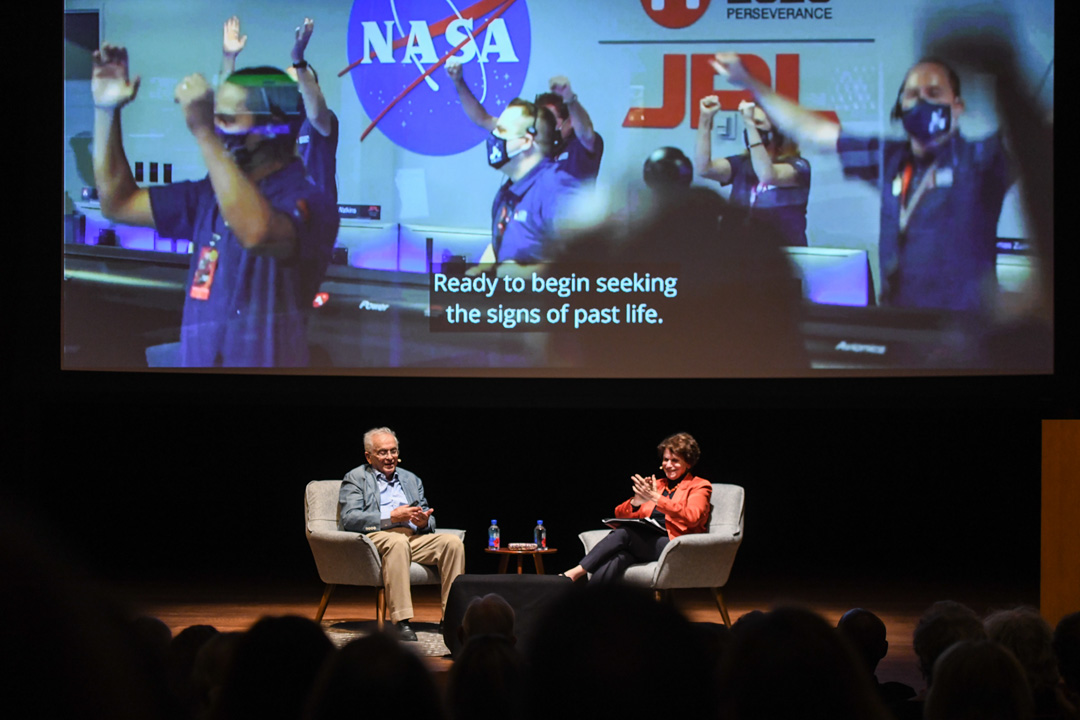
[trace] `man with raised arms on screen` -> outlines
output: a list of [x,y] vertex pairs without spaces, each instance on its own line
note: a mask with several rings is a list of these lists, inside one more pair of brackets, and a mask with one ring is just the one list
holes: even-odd
[[512,101],[498,118],[494,129],[487,141],[487,159],[490,166],[504,173],[508,178],[496,194],[492,208],[492,242],[481,257],[479,269],[489,269],[495,264],[499,274],[529,274],[540,264],[553,259],[557,220],[566,212],[566,206],[580,187],[580,183],[549,157],[555,124],[553,115],[548,108],[518,98]]
[[795,135],[801,143],[838,153],[846,176],[861,179],[877,186],[881,195],[879,246],[882,303],[898,307],[978,311],[991,310],[996,294],[996,228],[1006,192],[1013,180],[1000,132],[980,141],[969,141],[960,134],[957,121],[965,110],[958,74],[940,59],[923,59],[905,73],[891,116],[902,123],[907,136],[904,141],[850,136],[835,123],[783,97],[749,75],[736,53],[717,53],[712,63],[715,70],[737,86],[750,89],[765,111],[781,129]]
[[338,227],[338,217],[328,197],[311,182],[295,153],[295,112],[299,99],[295,83],[275,68],[253,68],[233,73],[215,94],[201,74],[187,75],[173,92],[209,173],[204,179],[148,188],[136,186],[121,142],[120,109],[135,99],[140,79],[129,80],[127,50],[106,44],[93,55],[92,92],[95,104],[94,167],[103,216],[115,222],[155,228],[162,237],[189,239],[192,247],[180,333],[180,365],[187,367],[301,367],[309,362],[305,323],[325,272]]
[[[337,116],[329,109],[318,81],[318,76],[314,69],[305,59],[305,51],[314,31],[314,20],[306,17],[303,24],[295,29],[295,41],[291,51],[291,66],[286,68],[286,73],[297,83],[302,99],[303,120],[297,134],[297,150],[309,175],[321,189],[327,193],[336,205],[338,196],[336,176],[336,152],[339,135],[339,122]],[[223,30],[223,45],[222,78],[226,78],[234,72],[237,57],[246,45],[247,35],[240,35],[240,21],[236,15],[225,22]]]
[[382,560],[388,613],[404,640],[415,641],[417,637],[409,624],[413,616],[409,564],[437,565],[440,574],[442,610],[444,614],[449,591],[454,579],[464,572],[464,550],[462,540],[455,534],[435,532],[435,518],[425,496],[423,483],[415,474],[399,467],[399,446],[395,433],[386,426],[366,431],[363,440],[367,463],[351,470],[344,478],[339,497],[341,526],[344,530],[366,534],[376,547]]
[[[549,92],[538,95],[535,102],[548,108],[556,119],[555,131],[551,153],[564,171],[581,181],[593,181],[597,178],[604,149],[603,137],[593,128],[591,117],[580,102],[567,77],[555,76],[549,80]],[[499,119],[490,114],[477,99],[464,80],[462,62],[456,58],[450,58],[446,64],[446,71],[453,82],[463,109],[469,118],[477,125],[489,131],[494,131]]]

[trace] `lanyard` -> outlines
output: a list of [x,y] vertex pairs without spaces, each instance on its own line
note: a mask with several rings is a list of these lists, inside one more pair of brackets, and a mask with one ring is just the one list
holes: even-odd
[[937,159],[925,171],[909,201],[908,192],[913,173],[913,163],[909,162],[904,166],[900,198],[899,221],[899,233],[903,236],[909,223],[912,214],[927,190],[936,185],[934,179],[937,166]]

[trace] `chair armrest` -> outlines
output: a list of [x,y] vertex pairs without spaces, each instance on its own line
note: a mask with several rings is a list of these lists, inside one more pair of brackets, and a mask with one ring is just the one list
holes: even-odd
[[339,530],[308,530],[308,540],[322,581],[331,584],[369,585],[382,586],[380,556],[373,542],[364,534]]
[[683,535],[671,541],[665,548],[657,562],[654,586],[658,589],[665,589],[685,587],[721,587],[727,582],[742,536],[737,525],[715,527],[708,533]]
[[599,530],[591,530],[582,532],[578,536],[583,545],[586,555],[598,543],[611,532],[611,529],[601,529]]

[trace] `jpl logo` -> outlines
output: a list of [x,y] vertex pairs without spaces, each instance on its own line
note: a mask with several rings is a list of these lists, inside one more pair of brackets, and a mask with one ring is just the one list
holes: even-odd
[[448,155],[462,152],[483,141],[487,132],[472,123],[461,109],[456,90],[444,70],[444,62],[451,56],[463,62],[464,78],[489,113],[497,116],[510,101],[521,94],[531,55],[531,31],[527,0],[479,0],[461,8],[462,0],[354,0],[348,31],[349,70],[360,102],[376,128],[398,146],[423,155]]

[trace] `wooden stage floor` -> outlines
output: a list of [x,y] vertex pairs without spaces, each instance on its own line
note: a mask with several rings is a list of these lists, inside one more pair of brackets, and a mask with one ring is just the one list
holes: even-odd
[[[833,625],[846,610],[861,606],[876,613],[886,623],[889,652],[876,673],[880,681],[900,681],[922,691],[924,686],[912,648],[912,633],[921,614],[934,601],[948,599],[965,603],[981,614],[1023,604],[1038,606],[1038,588],[958,585],[946,583],[892,582],[850,582],[831,579],[811,583],[804,581],[783,584],[775,581],[749,580],[729,583],[723,592],[733,621],[751,610],[766,610],[785,605],[799,605],[814,610]],[[112,586],[121,600],[139,612],[160,618],[176,633],[191,625],[206,624],[223,631],[245,630],[262,617],[288,615],[314,617],[322,591],[320,584],[212,583],[193,584],[137,583]],[[375,616],[374,589],[343,587],[336,588],[324,618],[324,624],[346,621],[372,621]],[[674,605],[694,622],[722,622],[719,614],[707,590],[685,590],[674,593]],[[440,619],[438,588],[433,586],[414,589],[415,621],[436,623]],[[428,665],[434,673],[443,673],[453,662],[448,658],[427,658]]]

